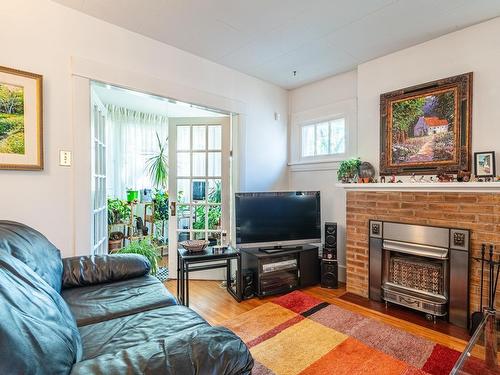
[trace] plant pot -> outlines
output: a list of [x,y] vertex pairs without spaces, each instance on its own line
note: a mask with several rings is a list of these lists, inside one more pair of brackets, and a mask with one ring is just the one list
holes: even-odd
[[129,203],[134,201],[138,201],[139,197],[139,191],[137,190],[127,190],[127,202],[129,202]]
[[121,249],[123,246],[122,247],[123,241],[123,239],[113,240],[109,239],[108,242],[108,250],[110,253],[117,250]]

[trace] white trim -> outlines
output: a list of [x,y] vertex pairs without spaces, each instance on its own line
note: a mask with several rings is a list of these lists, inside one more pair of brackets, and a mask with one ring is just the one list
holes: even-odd
[[92,247],[92,238],[91,234],[92,226],[92,207],[91,192],[92,174],[91,151],[92,144],[91,133],[91,106],[90,102],[91,98],[90,81],[84,77],[73,76],[72,82],[73,90],[73,142],[74,146],[73,153],[73,188],[74,194],[72,198],[74,210],[74,226],[73,231],[74,235],[73,252],[74,255],[90,255]]
[[72,74],[78,76],[101,82],[114,85],[132,90],[139,91],[149,94],[177,100],[205,107],[229,112],[242,113],[246,112],[246,104],[243,102],[193,88],[177,83],[160,79],[152,76],[126,70],[78,57],[72,55],[71,60]]
[[500,182],[473,182],[463,183],[455,182],[441,183],[438,182],[434,183],[356,183],[350,184],[338,183],[334,186],[349,191],[422,191],[429,192],[438,191],[461,192],[500,192]]
[[299,162],[292,164],[289,163],[288,165],[291,172],[312,171],[323,171],[330,170],[334,171],[339,169],[340,162],[334,161],[336,162],[328,161],[318,161],[316,162]]
[[[246,118],[246,103],[165,80],[139,73],[126,70],[78,57],[71,56],[71,71],[73,82],[73,148],[74,159],[73,192],[74,225],[73,254],[78,255],[89,255],[91,247],[91,209],[92,205],[91,196],[91,173],[90,98],[90,81],[97,81],[142,92],[186,102],[231,113],[238,114],[238,127],[235,132],[236,143],[237,147],[232,151],[244,153],[245,149],[245,139],[240,138],[245,134]],[[245,186],[245,164],[246,158],[238,157],[237,161],[238,175],[241,180],[231,182],[239,186]]]
[[[336,103],[300,112],[295,113],[290,116],[289,159],[289,165],[306,164],[310,164],[324,162],[338,162],[356,155],[357,149],[357,124],[356,99],[354,98],[337,102]],[[345,118],[345,138],[346,146],[345,153],[339,154],[322,155],[310,157],[302,157],[301,152],[301,147],[302,137],[301,130],[303,126],[334,120],[340,118]]]

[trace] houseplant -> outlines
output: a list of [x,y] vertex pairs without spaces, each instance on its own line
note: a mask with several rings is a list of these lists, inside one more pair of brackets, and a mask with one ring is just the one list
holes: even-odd
[[167,237],[165,234],[165,228],[168,221],[169,215],[168,209],[169,201],[169,196],[167,192],[159,191],[159,190],[154,193],[153,199],[155,206],[155,212],[154,217],[157,230],[157,234],[155,236],[155,240],[157,240],[159,244],[165,244]]
[[339,168],[337,172],[337,176],[338,180],[344,183],[349,183],[357,177],[361,161],[359,158],[352,158],[343,161],[340,163]]
[[117,251],[117,253],[122,254],[137,254],[145,256],[149,261],[151,265],[151,274],[154,275],[157,273],[159,260],[161,259],[160,255],[156,247],[151,244],[148,240],[140,240],[138,241],[133,241],[123,248]]
[[163,144],[157,132],[156,136],[158,144],[158,153],[149,158],[146,162],[146,170],[150,177],[152,181],[154,187],[160,190],[166,190],[167,186],[168,178],[168,160],[167,147],[168,137]]
[[125,223],[129,220],[131,211],[130,207],[127,202],[118,198],[108,198],[107,202],[108,214],[108,225],[111,225]]
[[121,231],[112,231],[113,225],[119,224],[123,224],[127,223],[130,219],[131,209],[127,202],[123,200],[116,198],[108,198],[107,203],[108,224],[109,228],[108,248],[110,252],[111,251],[121,248],[122,246],[124,235]]

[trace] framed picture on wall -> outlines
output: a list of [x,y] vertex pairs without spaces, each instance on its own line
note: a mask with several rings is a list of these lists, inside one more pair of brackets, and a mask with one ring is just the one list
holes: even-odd
[[21,170],[43,170],[43,128],[42,87],[42,76],[37,74],[22,71],[4,67],[0,67],[0,169]]
[[475,168],[474,169],[476,177],[495,177],[496,175],[495,154],[494,150],[489,152],[478,152],[474,153],[474,164]]
[[441,170],[451,173],[471,170],[471,158],[472,72],[382,94],[380,100],[381,124],[381,148],[380,171],[381,175],[436,174]]

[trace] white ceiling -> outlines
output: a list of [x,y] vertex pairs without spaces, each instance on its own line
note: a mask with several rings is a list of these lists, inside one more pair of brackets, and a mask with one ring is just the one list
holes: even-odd
[[[500,0],[269,0],[53,0],[106,21],[147,36],[213,61],[289,89],[332,75],[354,69],[358,64],[500,15]],[[291,73],[297,71],[296,77]]]
[[122,88],[99,83],[94,83],[93,89],[101,101],[105,104],[109,104],[141,112],[162,115],[170,117],[226,117],[229,115],[216,112],[186,103],[168,99]]

